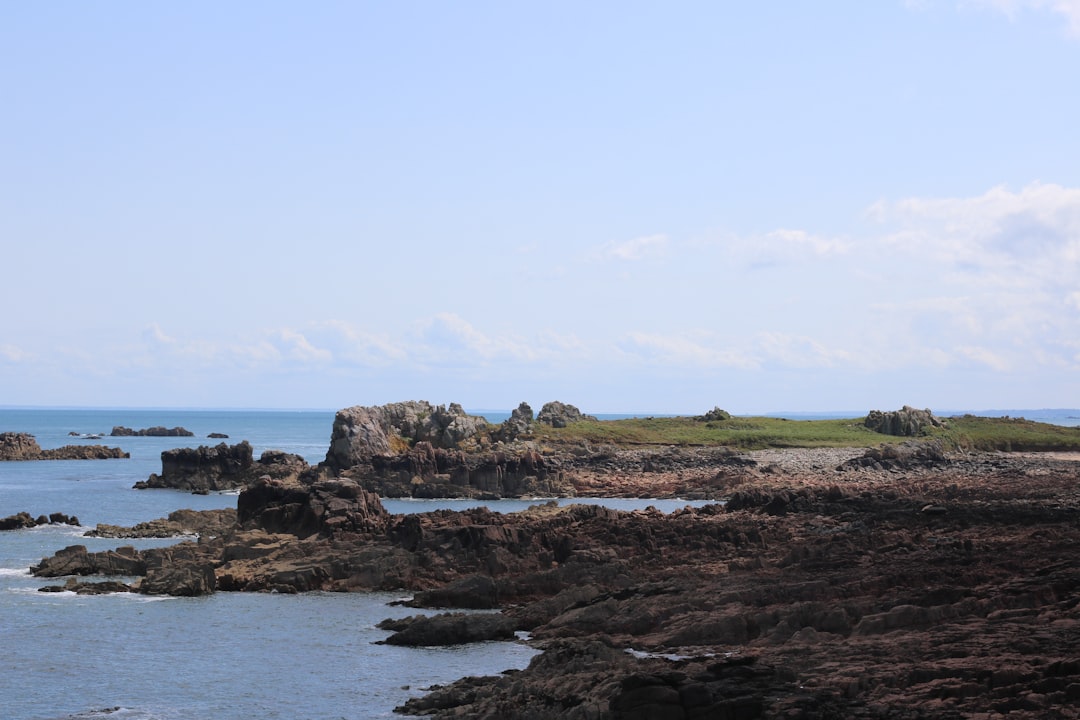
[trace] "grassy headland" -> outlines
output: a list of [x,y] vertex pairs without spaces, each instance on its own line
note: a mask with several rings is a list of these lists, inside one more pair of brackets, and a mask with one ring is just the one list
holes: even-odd
[[[866,428],[862,418],[815,420],[791,420],[767,417],[732,417],[728,419],[707,421],[691,417],[656,417],[619,420],[574,422],[562,429],[536,424],[533,433],[536,440],[553,444],[586,442],[622,445],[728,446],[748,450],[771,448],[869,447],[885,443],[896,443],[913,439],[882,434]],[[940,438],[949,449],[1021,451],[1080,451],[1080,428],[1059,426],[1013,418],[988,418],[971,415],[946,419],[946,428],[929,428],[922,438]]]

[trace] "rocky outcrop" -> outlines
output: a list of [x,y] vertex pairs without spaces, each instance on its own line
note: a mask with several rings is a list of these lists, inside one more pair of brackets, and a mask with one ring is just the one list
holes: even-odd
[[573,495],[573,488],[558,466],[549,458],[526,446],[516,450],[501,449],[472,453],[435,447],[422,440],[407,451],[397,455],[375,456],[367,463],[352,467],[341,474],[383,497],[453,498],[458,497],[488,498],[534,496],[547,497]]
[[867,449],[863,455],[848,460],[838,466],[838,470],[849,470],[867,468],[878,470],[912,470],[920,468],[940,467],[946,465],[949,461],[944,451],[943,444],[936,439],[926,441],[908,441],[896,444],[883,444],[877,447]]
[[490,426],[483,417],[467,415],[458,403],[437,407],[426,401],[411,401],[372,407],[356,406],[339,411],[335,417],[325,464],[335,472],[370,462],[373,457],[392,455],[408,449],[420,442],[426,442],[436,449],[455,449]]
[[140,576],[146,573],[147,563],[132,546],[125,546],[114,550],[90,553],[84,545],[73,545],[59,551],[39,564],[31,567],[31,572],[37,577],[59,577],[71,575],[83,576],[87,575]]
[[97,445],[70,445],[52,449],[42,449],[33,435],[19,432],[0,432],[0,461],[72,460],[130,458],[129,454],[118,448],[113,448]]
[[498,613],[445,613],[432,616],[417,615],[399,619],[383,620],[376,627],[394,632],[383,642],[390,645],[413,646],[444,646],[496,640],[509,640],[515,638],[515,621]]
[[131,592],[131,588],[128,584],[118,581],[111,580],[103,581],[81,581],[73,577],[68,579],[64,585],[49,585],[38,588],[38,592],[73,592],[80,595],[97,595],[124,592]]
[[915,437],[926,434],[930,427],[945,427],[945,422],[934,415],[929,409],[919,410],[905,405],[901,410],[884,412],[877,410],[872,410],[864,420],[865,427],[882,434],[905,437]]
[[355,482],[339,479],[317,482],[311,485],[285,484],[264,476],[243,492],[238,499],[237,520],[241,527],[275,533],[285,533],[302,538],[313,536],[327,537],[342,533],[371,535],[385,532],[391,518],[376,495],[365,490]]
[[701,421],[710,422],[718,422],[731,419],[731,414],[715,405],[714,408],[703,415],[696,418]]
[[60,524],[76,526],[80,525],[78,518],[61,513],[53,513],[47,516],[41,515],[35,518],[26,512],[20,512],[13,515],[0,519],[0,531],[33,528],[41,525]]
[[558,428],[563,428],[572,423],[584,421],[596,422],[597,418],[593,416],[584,414],[575,406],[557,401],[553,401],[545,404],[536,418],[536,422]]
[[193,535],[201,537],[214,537],[223,535],[235,529],[237,522],[237,513],[235,509],[225,509],[196,511],[188,509],[177,510],[169,514],[167,518],[138,523],[130,528],[99,523],[95,528],[83,534],[88,537],[119,538],[163,538]]
[[310,466],[300,456],[273,450],[266,451],[255,462],[251,443],[244,441],[232,446],[222,443],[212,447],[180,448],[165,451],[161,453],[162,474],[151,474],[148,479],[135,484],[135,489],[166,488],[201,493],[233,490],[245,487],[264,475],[280,480],[295,479],[308,470]]
[[510,417],[501,424],[496,435],[499,440],[506,442],[514,441],[521,436],[530,434],[533,430],[534,414],[530,405],[526,402],[521,402],[518,407],[512,410]]
[[109,436],[119,437],[193,437],[194,433],[182,427],[167,428],[162,426],[157,426],[136,430],[123,426],[113,426]]

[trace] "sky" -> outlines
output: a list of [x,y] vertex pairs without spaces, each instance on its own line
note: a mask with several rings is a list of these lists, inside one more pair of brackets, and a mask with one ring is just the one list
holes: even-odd
[[700,413],[717,406],[735,413],[896,409],[903,405],[956,409],[1078,407],[1080,393],[1080,0],[896,0],[805,3],[619,2],[214,2],[117,2],[0,3],[0,405],[167,407],[336,408],[417,399],[497,410],[561,399],[589,412]]

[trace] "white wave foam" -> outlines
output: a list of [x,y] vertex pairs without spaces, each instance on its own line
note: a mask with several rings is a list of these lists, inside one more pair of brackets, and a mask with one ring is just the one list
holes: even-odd
[[32,576],[28,567],[21,568],[0,568],[0,577],[6,576],[11,577],[27,577]]

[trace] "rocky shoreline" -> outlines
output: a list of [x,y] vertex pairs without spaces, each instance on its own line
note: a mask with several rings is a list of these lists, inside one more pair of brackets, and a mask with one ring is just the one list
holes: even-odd
[[[89,553],[83,545],[68,548],[32,568],[38,577],[74,577],[55,589],[196,595],[219,591],[412,590],[415,607],[499,609],[493,617],[469,620],[454,612],[399,627],[407,644],[434,644],[524,633],[541,652],[527,669],[493,678],[467,678],[408,702],[399,711],[440,717],[535,718],[853,718],[1077,717],[1080,683],[1080,463],[1051,456],[990,453],[951,455],[923,442],[888,449],[767,450],[745,453],[703,448],[609,449],[558,457],[560,478],[577,494],[644,497],[686,492],[728,501],[666,514],[655,511],[620,512],[594,506],[557,507],[541,503],[522,513],[500,514],[483,509],[395,516],[356,478],[311,472],[280,478],[261,476],[239,493],[235,524],[227,517],[211,532],[167,548]],[[124,588],[79,578],[100,574],[139,577]]]

